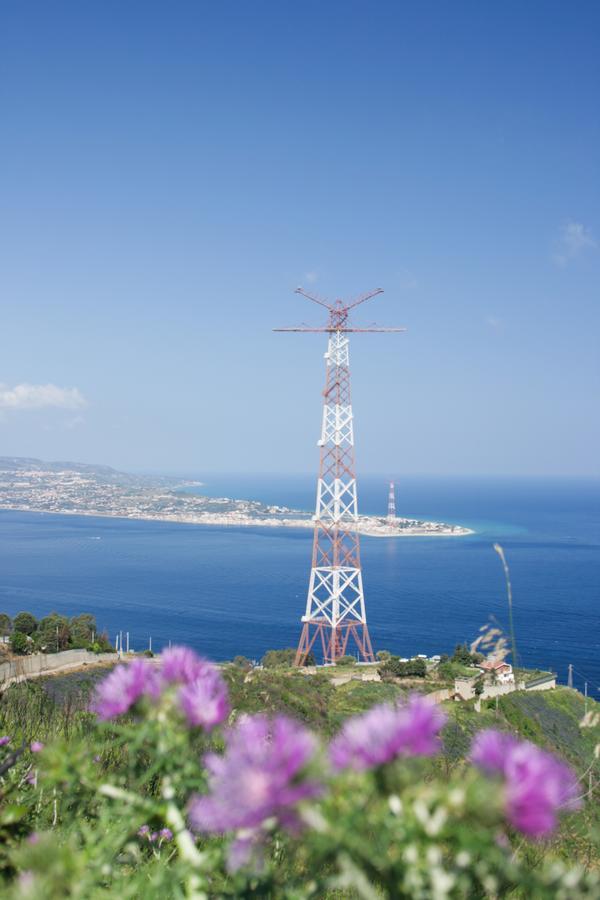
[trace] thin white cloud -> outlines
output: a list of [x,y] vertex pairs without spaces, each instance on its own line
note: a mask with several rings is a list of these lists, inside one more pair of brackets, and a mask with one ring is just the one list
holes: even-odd
[[77,388],[62,388],[50,383],[45,385],[36,385],[25,383],[19,384],[13,387],[0,383],[0,410],[36,410],[48,408],[75,409],[83,408],[86,404],[85,398]]
[[318,273],[315,271],[309,271],[304,274],[304,279],[307,283],[314,284],[318,279]]
[[569,221],[563,227],[560,237],[557,242],[557,249],[553,256],[554,262],[558,265],[563,267],[586,251],[596,249],[598,245],[589,228],[587,228],[581,223],[573,221]]

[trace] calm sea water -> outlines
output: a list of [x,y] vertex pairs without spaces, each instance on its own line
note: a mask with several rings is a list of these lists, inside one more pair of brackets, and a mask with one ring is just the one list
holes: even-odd
[[[574,663],[576,687],[588,680],[590,693],[600,699],[600,481],[398,479],[397,504],[398,514],[455,522],[475,528],[476,534],[463,538],[361,539],[368,617],[374,646],[403,654],[447,652],[459,641],[471,641],[491,616],[506,627],[507,611],[503,571],[492,546],[497,540],[504,547],[512,574],[518,649],[523,665],[554,669],[565,682],[568,662]],[[24,609],[41,616],[53,610],[69,615],[89,610],[113,638],[118,630],[129,631],[133,648],[143,649],[151,636],[156,649],[170,641],[187,643],[214,659],[227,659],[239,653],[257,659],[267,648],[294,645],[305,600],[312,540],[310,530],[212,528],[161,523],[0,511],[0,609],[12,614]],[[307,509],[313,506],[314,478],[206,477],[202,492],[217,496],[245,497]],[[386,513],[387,481],[368,477],[360,481],[360,504],[363,512]]]

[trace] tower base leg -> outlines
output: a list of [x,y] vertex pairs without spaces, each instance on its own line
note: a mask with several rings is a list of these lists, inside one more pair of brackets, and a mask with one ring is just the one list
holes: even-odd
[[297,650],[294,665],[299,666],[304,666],[309,655],[315,647],[321,651],[324,664],[334,664],[352,648],[357,649],[360,662],[375,662],[374,655],[367,625],[359,622],[343,623],[335,627],[325,621],[314,620],[304,623]]

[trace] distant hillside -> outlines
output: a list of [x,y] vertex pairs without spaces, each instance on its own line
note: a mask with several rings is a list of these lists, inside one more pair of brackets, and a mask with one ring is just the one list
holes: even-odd
[[145,476],[122,472],[106,465],[82,463],[69,461],[47,461],[36,458],[0,456],[0,471],[11,472],[33,471],[48,472],[72,472],[92,477],[103,483],[108,483],[126,486],[149,487],[158,485],[163,486],[176,486],[181,484],[183,480],[165,476]]

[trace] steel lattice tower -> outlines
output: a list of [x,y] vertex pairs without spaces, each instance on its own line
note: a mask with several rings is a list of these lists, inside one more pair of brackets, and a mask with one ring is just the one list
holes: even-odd
[[393,520],[396,518],[395,499],[395,486],[393,481],[391,481],[389,486],[388,503],[388,512],[387,516],[388,520]]
[[348,311],[382,292],[381,288],[366,294],[346,305],[339,299],[333,305],[298,288],[296,292],[328,309],[329,319],[325,327],[318,328],[302,327],[275,329],[276,331],[323,332],[330,334],[326,356],[326,377],[320,445],[320,468],[317,491],[312,561],[305,615],[295,661],[296,665],[303,665],[318,638],[325,663],[334,663],[346,653],[352,637],[361,659],[369,662],[374,660],[373,652],[367,625],[359,547],[357,490],[355,468],[353,418],[350,390],[349,332],[401,332],[404,328],[351,328],[348,324]]

